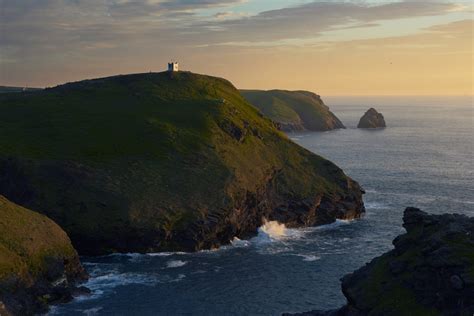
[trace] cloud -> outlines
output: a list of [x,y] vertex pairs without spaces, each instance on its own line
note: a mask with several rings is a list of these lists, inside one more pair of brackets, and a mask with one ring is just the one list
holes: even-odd
[[316,37],[322,32],[338,28],[347,28],[365,26],[375,26],[377,21],[392,20],[409,17],[437,15],[443,14],[454,8],[455,4],[439,2],[407,2],[390,3],[379,5],[369,5],[360,3],[338,2],[315,2],[300,6],[262,12],[253,16],[236,20],[212,21],[201,22],[197,26],[206,29],[213,27],[221,31],[214,34],[204,34],[211,42],[231,42],[241,41],[246,42],[275,41],[288,39]]
[[223,20],[236,19],[240,19],[248,16],[248,14],[242,13],[236,13],[231,11],[228,11],[224,12],[219,12],[215,14],[214,13],[214,18],[218,20]]
[[3,74],[37,67],[52,68],[59,72],[72,67],[71,63],[79,65],[130,62],[142,57],[142,63],[146,63],[147,58],[172,55],[176,56],[183,52],[190,54],[193,48],[203,49],[216,45],[233,45],[253,47],[262,43],[269,47],[292,41],[316,38],[322,33],[330,30],[360,27],[374,27],[381,21],[410,17],[442,15],[454,10],[460,10],[460,6],[450,2],[432,1],[406,1],[394,3],[370,4],[366,1],[342,2],[316,2],[274,10],[252,12],[249,16],[232,9],[247,0],[37,0],[0,0],[0,48],[1,80],[5,79]]

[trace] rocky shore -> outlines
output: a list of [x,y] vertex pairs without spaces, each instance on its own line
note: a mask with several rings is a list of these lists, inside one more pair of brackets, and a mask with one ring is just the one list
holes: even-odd
[[11,315],[31,315],[48,311],[48,304],[64,302],[71,300],[73,296],[82,293],[87,293],[87,289],[78,287],[79,283],[86,279],[87,275],[80,263],[78,256],[65,232],[57,225],[45,216],[26,209],[15,204],[0,195],[0,315],[4,316]]
[[474,218],[455,214],[431,215],[415,208],[406,208],[402,224],[408,233],[399,236],[393,241],[394,249],[374,259],[370,263],[342,279],[342,291],[347,300],[347,305],[337,310],[329,311],[313,311],[293,315],[320,316],[405,315],[423,315],[472,316],[474,312]]

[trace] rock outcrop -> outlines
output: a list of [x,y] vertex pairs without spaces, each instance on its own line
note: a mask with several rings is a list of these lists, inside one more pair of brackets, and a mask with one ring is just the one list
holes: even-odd
[[67,301],[71,299],[74,292],[77,292],[76,284],[88,277],[80,264],[78,256],[65,232],[57,225],[45,216],[26,209],[15,204],[0,195],[0,315],[30,315],[47,311],[48,304]]
[[386,123],[385,122],[384,117],[381,113],[377,112],[374,108],[370,108],[361,118],[359,122],[357,127],[360,128],[369,129],[378,128],[382,128],[386,127]]
[[279,128],[286,132],[290,132],[307,130],[312,131],[326,131],[336,129],[344,129],[345,127],[342,123],[329,109],[324,103],[320,96],[314,93],[307,91],[297,91],[275,90],[264,91],[258,90],[241,90],[242,95],[253,105],[259,109],[264,114],[278,124]]
[[329,311],[315,311],[296,315],[356,316],[363,315],[423,315],[470,316],[474,314],[474,218],[456,214],[430,215],[415,208],[406,208],[404,215],[404,226],[408,233],[398,236],[393,242],[395,249],[373,260],[365,266],[342,279],[342,290],[347,299],[347,305],[339,310]]
[[246,101],[231,83],[223,79],[185,72],[137,74],[82,81],[27,94],[5,94],[0,96],[0,193],[18,204],[45,214],[59,224],[68,234],[80,254],[99,255],[113,252],[190,251],[213,248],[228,243],[235,237],[246,238],[256,234],[264,219],[277,220],[292,227],[327,224],[338,218],[357,218],[364,212],[361,187],[334,164],[293,143],[256,109]]

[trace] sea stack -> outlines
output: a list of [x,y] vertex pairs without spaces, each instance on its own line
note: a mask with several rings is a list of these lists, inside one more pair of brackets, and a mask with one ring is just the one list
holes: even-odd
[[369,129],[378,128],[382,128],[386,127],[386,124],[383,115],[373,108],[370,108],[361,118],[357,127],[360,128]]

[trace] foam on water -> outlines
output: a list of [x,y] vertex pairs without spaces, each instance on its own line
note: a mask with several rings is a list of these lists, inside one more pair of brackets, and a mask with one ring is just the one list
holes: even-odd
[[365,201],[364,203],[365,207],[367,210],[374,209],[390,209],[390,207],[389,206],[379,202],[367,202]]
[[81,313],[88,316],[92,315],[96,315],[100,313],[99,312],[104,308],[102,307],[94,307],[96,308],[92,308],[80,311],[83,312]]
[[278,240],[283,238],[287,236],[287,229],[285,225],[280,223],[276,221],[269,221],[265,220],[264,225],[259,228],[258,231],[258,236],[261,240],[266,242],[267,241]]
[[101,292],[107,289],[112,289],[120,286],[132,284],[137,284],[149,286],[153,286],[161,281],[157,275],[149,274],[127,273],[120,273],[116,271],[108,271],[108,273],[101,275],[91,277],[84,285],[93,291],[99,290]]
[[184,255],[188,254],[185,252],[159,252],[157,253],[147,253],[144,255],[151,257],[165,257],[175,255]]
[[303,261],[310,262],[316,261],[321,259],[321,257],[319,256],[308,254],[295,254],[295,256],[302,257],[303,259]]
[[245,247],[249,247],[251,244],[252,243],[248,240],[242,240],[237,237],[233,237],[235,238],[231,241],[231,246],[238,248]]
[[167,268],[176,268],[181,267],[187,264],[187,261],[177,260],[171,260],[167,262],[166,265]]

